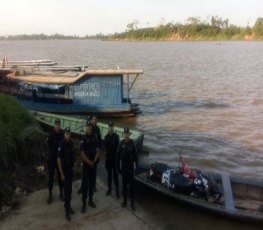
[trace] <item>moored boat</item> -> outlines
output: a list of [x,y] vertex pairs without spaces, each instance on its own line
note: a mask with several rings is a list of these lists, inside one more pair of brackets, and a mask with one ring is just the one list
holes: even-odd
[[1,68],[0,66],[0,81],[1,79],[2,78],[6,76],[6,75],[11,73],[13,70],[12,68],[6,67]]
[[76,72],[83,72],[89,67],[86,65],[77,65],[67,66],[61,65],[58,65],[54,66],[41,66],[33,67],[32,72],[48,72],[46,71],[55,72],[65,72],[69,71]]
[[143,74],[143,70],[122,70],[118,69],[112,70],[90,70],[82,72],[75,72],[69,71],[64,73],[44,72],[29,74],[24,71],[20,72],[16,71],[0,78],[0,91],[16,96],[19,101],[27,108],[31,110],[65,114],[98,114],[108,116],[135,116],[139,111],[138,105],[131,103],[130,92],[139,76]]
[[3,60],[4,61],[0,61],[0,65],[3,67],[10,67],[27,66],[53,66],[57,64],[51,60],[47,59],[37,60],[14,60],[16,61],[11,60],[9,61],[6,56],[5,56]]
[[234,176],[230,176],[228,173],[222,172],[223,173],[206,172],[207,175],[212,176],[216,180],[217,184],[223,188],[223,196],[219,202],[209,202],[203,199],[198,198],[193,196],[175,192],[150,178],[150,165],[141,165],[138,170],[137,174],[135,177],[136,182],[138,183],[140,187],[144,186],[144,187],[157,192],[174,200],[185,204],[191,206],[202,209],[206,211],[210,212],[231,218],[243,220],[248,221],[255,221],[263,224],[263,180],[248,178],[243,178]]
[[[49,128],[53,128],[54,124],[56,118],[59,118],[61,122],[61,128],[64,129],[67,127],[70,127],[71,131],[74,135],[79,137],[85,134],[85,128],[86,120],[81,118],[78,118],[67,116],[42,112],[37,112],[33,114],[35,118],[42,126]],[[131,134],[130,138],[133,139],[138,149],[140,150],[143,146],[144,134],[141,132],[132,129],[130,130]],[[100,130],[103,141],[105,139],[104,138],[108,132],[108,125],[100,122],[97,123],[97,124]],[[123,128],[115,126],[114,130],[120,137],[121,139],[123,132]]]

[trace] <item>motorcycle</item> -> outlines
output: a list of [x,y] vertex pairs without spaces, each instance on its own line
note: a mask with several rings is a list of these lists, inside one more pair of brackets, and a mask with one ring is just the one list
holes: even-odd
[[154,163],[150,165],[149,178],[153,181],[157,182],[161,184],[167,188],[173,190],[171,191],[180,193],[198,198],[204,198],[207,202],[211,202],[218,203],[222,196],[223,192],[216,182],[213,177],[203,172],[199,169],[192,169],[188,168],[185,160],[180,156],[181,165],[175,168],[173,168],[163,163]]

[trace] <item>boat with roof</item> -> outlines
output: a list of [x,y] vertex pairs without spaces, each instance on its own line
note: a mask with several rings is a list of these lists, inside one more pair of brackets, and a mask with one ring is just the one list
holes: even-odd
[[[6,69],[7,73],[0,75],[0,91],[14,96],[27,108],[31,110],[55,113],[64,114],[96,114],[102,116],[135,116],[139,111],[138,105],[131,102],[131,91],[138,77],[143,74],[144,70],[126,69],[109,69],[105,70],[93,69],[87,69],[83,68],[79,71],[67,71],[64,67],[60,70],[55,67],[47,67],[59,71],[30,71],[23,69]],[[73,66],[70,68],[78,68],[78,66]]]

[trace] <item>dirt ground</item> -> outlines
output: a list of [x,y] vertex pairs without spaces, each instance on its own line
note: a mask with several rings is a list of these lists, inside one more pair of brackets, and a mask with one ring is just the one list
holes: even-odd
[[19,208],[16,212],[13,212],[7,217],[0,222],[0,230],[15,230],[26,229],[30,230],[53,229],[101,229],[99,230],[108,229],[157,229],[161,228],[152,215],[151,217],[143,208],[136,204],[136,211],[132,212],[129,208],[122,208],[121,205],[122,199],[117,200],[114,195],[109,196],[105,196],[106,188],[102,181],[98,179],[97,186],[98,191],[94,195],[94,200],[97,206],[95,209],[88,206],[85,214],[81,214],[81,195],[78,195],[76,191],[79,187],[80,181],[73,182],[72,202],[71,203],[75,213],[72,217],[72,221],[68,223],[65,219],[63,203],[58,199],[58,187],[55,187],[53,193],[53,202],[49,205],[46,204],[47,194],[47,189],[42,189],[31,194],[24,200]]

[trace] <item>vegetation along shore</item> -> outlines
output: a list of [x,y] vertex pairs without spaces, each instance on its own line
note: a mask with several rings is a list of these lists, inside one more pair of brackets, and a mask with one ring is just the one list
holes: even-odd
[[[40,170],[38,167],[43,161],[43,157],[42,153],[44,153],[46,148],[45,141],[45,135],[34,120],[32,115],[23,107],[19,103],[15,98],[1,94],[0,95],[0,146],[1,144],[0,153],[0,180],[1,184],[0,189],[0,210],[1,206],[10,207],[17,205],[20,199],[21,194],[25,194],[37,188],[34,188],[35,180],[39,181],[43,175],[41,177]],[[42,179],[45,184],[45,177]],[[40,186],[38,182],[36,186]]]
[[33,34],[29,35],[25,34],[0,36],[0,40],[54,40],[77,39],[90,39],[113,40],[124,40],[133,41],[142,40],[157,41],[161,40],[172,41],[191,40],[189,41],[202,40],[263,40],[263,18],[259,17],[253,26],[246,25],[248,26],[243,27],[232,24],[228,19],[223,19],[217,16],[212,16],[210,21],[203,21],[198,17],[189,17],[186,21],[186,23],[177,23],[171,22],[167,23],[161,22],[157,26],[153,27],[139,28],[139,21],[135,19],[126,26],[125,32],[110,34],[104,34],[100,33],[95,35],[77,36],[79,35],[70,35],[70,36],[59,34],[45,35],[47,34]]

